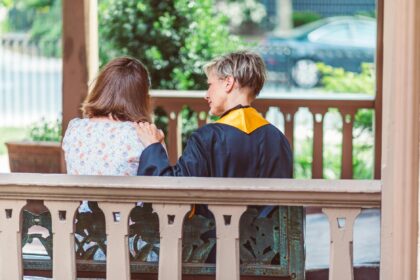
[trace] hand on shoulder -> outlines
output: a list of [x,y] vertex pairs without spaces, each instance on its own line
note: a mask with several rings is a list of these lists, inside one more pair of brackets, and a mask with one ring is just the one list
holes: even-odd
[[140,122],[135,124],[136,130],[140,141],[141,141],[145,148],[155,143],[162,143],[164,146],[164,136],[165,138],[163,131],[157,128],[155,124],[152,124],[144,122]]

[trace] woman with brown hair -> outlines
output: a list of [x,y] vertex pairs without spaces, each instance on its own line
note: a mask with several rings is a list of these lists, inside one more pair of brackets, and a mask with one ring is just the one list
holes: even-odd
[[[150,122],[150,98],[149,94],[150,82],[148,71],[144,65],[137,59],[128,57],[121,57],[113,60],[103,67],[97,78],[93,87],[83,103],[82,108],[84,118],[76,118],[70,121],[64,137],[62,146],[64,151],[67,169],[67,173],[75,175],[116,175],[127,176],[136,175],[139,164],[139,156],[144,149],[136,133],[137,122]],[[105,260],[105,223],[103,215],[97,203],[90,201],[83,201],[76,215],[76,230],[75,235],[77,247],[76,252],[77,256],[82,256],[86,250],[95,251],[93,258],[99,260]]]
[[111,61],[102,69],[97,78],[93,88],[83,103],[82,108],[84,119],[77,118],[70,121],[63,140],[63,146],[68,174],[93,175],[136,175],[139,162],[139,156],[143,150],[143,146],[137,136],[135,126],[137,122],[150,122],[150,98],[149,94],[150,82],[148,71],[144,65],[137,59],[128,57],[121,57]]

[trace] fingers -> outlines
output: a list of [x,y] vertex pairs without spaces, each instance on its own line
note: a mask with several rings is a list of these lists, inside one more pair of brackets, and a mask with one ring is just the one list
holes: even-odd
[[165,137],[164,133],[160,128],[158,131],[160,135],[161,138],[164,138]]
[[155,136],[157,138],[159,138],[159,135],[158,130],[155,124],[151,123],[153,124],[149,124],[149,128],[148,128],[151,134]]
[[152,124],[144,122],[139,122],[139,123],[135,125],[137,133],[139,139],[143,144],[146,147],[151,144],[160,142],[161,144],[164,140],[164,135],[163,131],[157,128],[155,124]]

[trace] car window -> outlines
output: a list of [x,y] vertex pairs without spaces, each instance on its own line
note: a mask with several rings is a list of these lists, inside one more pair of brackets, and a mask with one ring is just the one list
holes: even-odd
[[376,26],[374,22],[366,21],[359,21],[355,22],[350,25],[353,36],[353,44],[358,46],[371,47],[375,47],[376,41]]
[[314,42],[323,43],[346,44],[351,43],[352,38],[349,26],[347,23],[330,23],[319,28],[315,30],[308,34],[308,40]]

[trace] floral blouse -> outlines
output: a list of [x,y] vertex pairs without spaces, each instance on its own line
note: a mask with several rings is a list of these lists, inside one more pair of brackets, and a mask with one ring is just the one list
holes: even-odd
[[139,140],[133,123],[129,122],[125,122],[93,120],[87,118],[81,119],[77,118],[70,121],[63,140],[62,146],[65,156],[67,171],[68,174],[77,175],[111,175],[132,176],[136,175],[139,163],[139,157],[144,148]]

